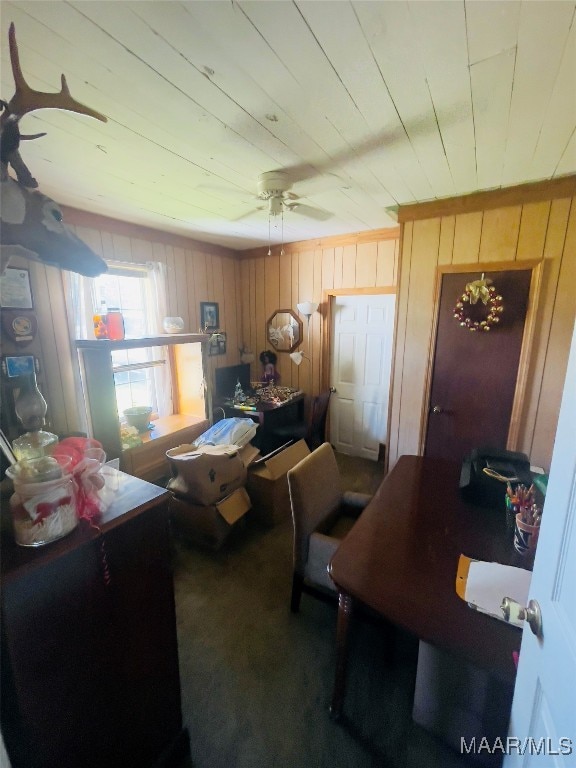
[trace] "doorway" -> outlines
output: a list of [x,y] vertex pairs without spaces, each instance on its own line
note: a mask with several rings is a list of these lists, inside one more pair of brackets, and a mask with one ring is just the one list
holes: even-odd
[[391,371],[391,358],[395,312],[395,290],[382,289],[382,292],[371,294],[351,292],[332,296],[330,306],[331,311],[330,340],[330,382],[333,389],[330,408],[330,441],[337,451],[346,455],[366,458],[377,461],[387,440],[388,406]]
[[[460,461],[474,448],[485,446],[515,449],[514,418],[522,399],[524,371],[522,361],[526,356],[532,322],[529,308],[535,304],[533,297],[536,280],[532,263],[515,263],[513,268],[491,265],[466,271],[461,269],[439,274],[436,340],[431,373],[423,455]],[[470,300],[462,302],[462,296],[470,297],[469,285],[476,286],[483,276],[487,282],[486,287],[494,290],[486,305],[480,299],[473,305]],[[499,317],[487,331],[475,324],[485,321],[490,315]],[[502,305],[502,313],[493,313],[492,306]],[[472,323],[473,330],[463,324],[467,320]]]

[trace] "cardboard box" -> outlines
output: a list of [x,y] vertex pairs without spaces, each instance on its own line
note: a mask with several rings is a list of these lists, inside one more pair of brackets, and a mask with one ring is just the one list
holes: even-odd
[[311,452],[303,439],[268,458],[264,457],[249,465],[246,486],[252,505],[252,514],[260,522],[266,525],[273,525],[284,520],[291,518],[291,509],[287,477],[287,472]]
[[245,467],[247,467],[256,460],[261,457],[258,448],[249,443],[240,449],[239,454],[242,461]]
[[250,497],[242,486],[216,504],[205,506],[198,505],[173,496],[170,501],[169,510],[174,529],[186,539],[206,549],[217,551],[224,543],[233,530],[244,522],[244,516],[251,506]]
[[246,479],[246,468],[237,448],[230,446],[208,445],[197,448],[191,445],[182,445],[165,452],[173,474],[166,487],[176,496],[202,506],[207,506],[218,503],[238,488],[244,486]]

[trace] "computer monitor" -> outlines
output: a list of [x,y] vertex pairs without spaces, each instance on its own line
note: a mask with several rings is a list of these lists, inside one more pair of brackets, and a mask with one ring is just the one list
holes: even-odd
[[215,401],[233,398],[234,393],[238,380],[245,394],[250,388],[250,363],[245,363],[232,366],[226,366],[215,369]]

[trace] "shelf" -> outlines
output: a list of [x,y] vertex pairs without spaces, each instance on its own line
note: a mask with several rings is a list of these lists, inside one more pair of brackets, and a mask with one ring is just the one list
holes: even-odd
[[190,415],[176,414],[154,420],[154,429],[140,435],[143,444],[123,450],[121,454],[121,466],[124,471],[130,474],[152,482],[170,474],[169,462],[166,457],[166,451],[179,445],[191,443],[210,427],[210,422],[204,418]]
[[177,344],[200,343],[205,343],[209,341],[210,336],[205,334],[195,334],[183,333],[181,334],[163,334],[156,336],[133,339],[125,339],[121,341],[114,341],[106,339],[79,339],[75,342],[77,350],[89,350],[98,349],[112,351],[157,346],[164,346]]
[[[205,419],[197,416],[180,414],[174,414],[166,417],[160,417],[152,421],[154,428],[139,435],[143,445],[157,441],[162,438],[169,437],[180,431],[192,426],[205,423]],[[133,446],[137,448],[141,446]]]

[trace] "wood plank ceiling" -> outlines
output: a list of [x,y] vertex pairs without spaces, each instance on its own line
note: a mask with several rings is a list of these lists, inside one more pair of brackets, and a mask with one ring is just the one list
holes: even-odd
[[[7,47],[9,22],[15,23],[22,68],[31,87],[54,92],[64,71],[74,97],[109,116],[107,124],[62,111],[44,110],[23,118],[23,133],[47,132],[47,137],[23,144],[22,152],[42,190],[64,204],[240,250],[268,243],[269,230],[272,242],[304,240],[396,225],[387,208],[576,173],[576,3],[570,0],[418,1],[318,2],[204,0],[190,2],[33,2],[2,2],[1,23],[2,58],[1,95],[8,101],[14,90]],[[256,198],[259,173],[285,168],[302,206],[271,220],[264,202]]]

